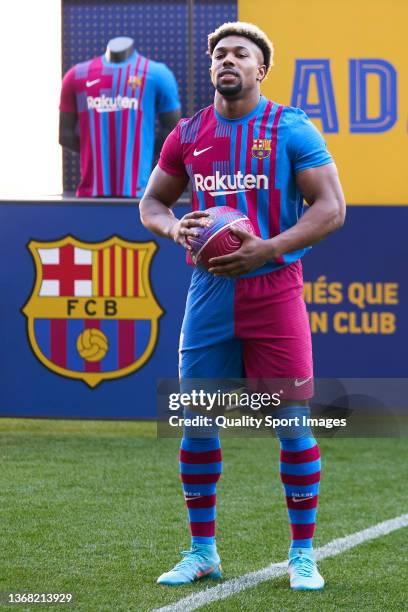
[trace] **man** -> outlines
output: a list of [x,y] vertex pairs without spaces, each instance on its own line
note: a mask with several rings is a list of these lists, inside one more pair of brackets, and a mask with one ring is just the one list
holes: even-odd
[[[293,386],[289,404],[278,410],[277,415],[303,416],[308,414],[307,401],[312,395],[312,360],[310,330],[302,294],[302,275],[300,259],[307,248],[342,226],[345,214],[345,204],[335,165],[320,134],[301,110],[280,105],[261,96],[260,87],[273,61],[273,46],[264,33],[252,24],[238,22],[225,24],[209,35],[210,73],[215,90],[214,104],[186,120],[181,120],[165,142],[158,165],[153,172],[140,208],[142,223],[158,235],[170,238],[190,250],[188,240],[206,220],[206,208],[216,205],[227,205],[245,212],[252,221],[257,235],[235,230],[243,245],[236,253],[211,259],[209,272],[196,268],[193,273],[180,340],[180,378],[232,378],[244,375],[249,378],[290,379]],[[180,466],[192,537],[191,549],[173,569],[158,578],[160,584],[186,584],[203,576],[220,577],[220,561],[215,542],[215,515],[216,485],[221,472],[221,451],[218,437],[194,438],[185,434],[181,443]],[[290,584],[293,589],[321,589],[324,583],[315,563],[312,546],[320,478],[319,448],[310,429],[300,435],[280,429],[281,471],[292,535],[289,557]],[[193,185],[193,211],[178,220],[171,209],[185,188],[190,178]],[[309,205],[303,217],[303,197]]]

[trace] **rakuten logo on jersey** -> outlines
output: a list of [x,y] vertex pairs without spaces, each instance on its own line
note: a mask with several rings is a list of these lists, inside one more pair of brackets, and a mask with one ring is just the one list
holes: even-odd
[[249,191],[253,189],[268,189],[268,177],[265,175],[244,174],[240,171],[233,175],[223,175],[220,171],[216,171],[215,175],[204,176],[200,174],[194,174],[194,180],[195,190],[208,192],[213,197]]
[[119,95],[115,97],[111,97],[103,95],[101,96],[87,96],[87,104],[88,110],[95,110],[98,112],[113,112],[125,109],[130,109],[137,110],[138,106],[138,101],[137,99]]

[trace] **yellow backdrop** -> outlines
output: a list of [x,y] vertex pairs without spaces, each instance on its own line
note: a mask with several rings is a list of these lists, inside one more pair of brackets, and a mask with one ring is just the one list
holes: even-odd
[[[313,122],[323,133],[329,149],[337,162],[348,204],[408,204],[408,153],[407,149],[408,87],[408,0],[256,0],[238,0],[239,20],[252,22],[261,27],[273,41],[275,48],[275,65],[263,87],[263,93],[269,98],[288,105],[296,99],[296,106],[318,104],[331,111],[326,124],[332,132],[325,130],[321,118],[313,118]],[[295,81],[296,61],[303,94],[303,98],[293,97]],[[324,68],[310,60],[328,60]],[[367,95],[364,101],[364,87]],[[337,127],[334,120],[337,115]]]

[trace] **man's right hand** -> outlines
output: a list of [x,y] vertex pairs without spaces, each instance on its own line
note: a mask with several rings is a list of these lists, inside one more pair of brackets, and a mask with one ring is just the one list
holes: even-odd
[[185,215],[174,224],[170,231],[170,235],[175,242],[190,251],[191,251],[191,247],[188,242],[187,238],[190,236],[193,237],[198,235],[197,228],[204,227],[209,224],[208,211],[195,211]]

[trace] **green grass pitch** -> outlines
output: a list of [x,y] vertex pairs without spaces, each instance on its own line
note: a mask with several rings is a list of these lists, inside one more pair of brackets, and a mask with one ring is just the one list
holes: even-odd
[[[157,440],[155,426],[150,423],[0,419],[1,481],[0,592],[71,592],[76,600],[73,605],[55,605],[52,609],[143,611],[166,605],[216,583],[200,582],[189,587],[168,588],[154,584],[157,576],[180,559],[179,551],[189,546],[186,516],[178,474],[178,439]],[[229,438],[223,441],[224,472],[218,488],[218,547],[221,554],[225,580],[286,559],[289,534],[283,495],[278,473],[278,443],[272,438]],[[259,612],[386,610],[407,610],[407,528],[370,542],[366,542],[339,556],[320,561],[320,569],[327,582],[326,590],[316,593],[290,592],[286,576],[272,580],[227,599],[205,606],[202,610],[240,610]],[[321,491],[315,544],[320,545],[407,512],[406,457],[406,439],[320,439],[323,466]],[[49,606],[38,604],[0,608],[19,610],[46,610]]]

